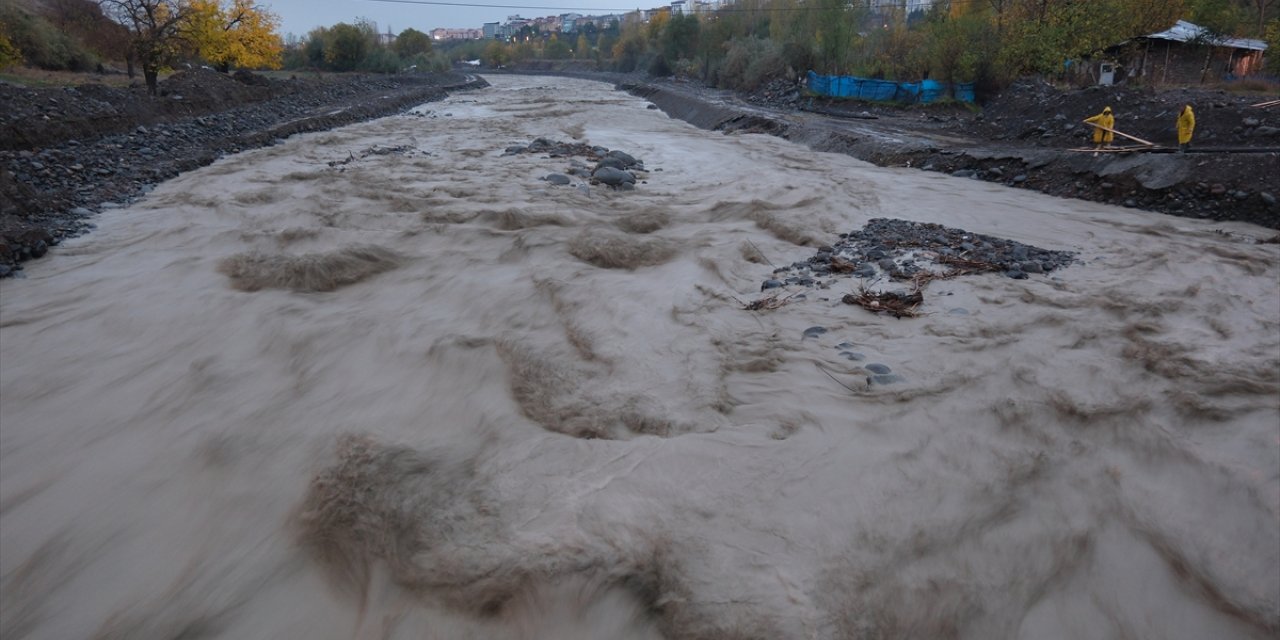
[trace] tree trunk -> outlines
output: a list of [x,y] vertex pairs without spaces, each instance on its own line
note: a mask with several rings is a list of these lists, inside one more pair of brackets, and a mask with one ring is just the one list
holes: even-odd
[[153,96],[158,95],[158,69],[147,66],[144,65],[144,76],[149,93]]

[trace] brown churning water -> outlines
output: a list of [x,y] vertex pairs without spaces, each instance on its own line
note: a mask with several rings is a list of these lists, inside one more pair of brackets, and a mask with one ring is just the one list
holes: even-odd
[[[0,637],[21,638],[1082,638],[1272,638],[1280,624],[1280,246],[1249,243],[1265,229],[1168,218],[915,171],[885,170],[762,135],[721,136],[672,120],[602,83],[501,76],[492,88],[425,106],[438,118],[392,117],[237,155],[164,184],[142,202],[102,216],[100,228],[0,288]],[[936,222],[1082,255],[1070,269],[1019,281],[988,274],[932,283],[923,318],[896,320],[839,303],[857,280],[843,280],[772,311],[742,311],[771,271],[877,216]],[[541,182],[568,161],[501,150],[539,137],[604,145],[640,157],[651,171],[631,193]],[[326,164],[375,146],[416,148],[416,153],[370,154],[337,170]],[[866,363],[884,364],[905,381],[868,387]],[[842,341],[864,361],[839,356]]]

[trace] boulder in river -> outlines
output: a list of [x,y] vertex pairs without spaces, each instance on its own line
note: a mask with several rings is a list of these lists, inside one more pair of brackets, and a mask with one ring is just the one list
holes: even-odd
[[619,169],[626,169],[629,165],[619,158],[605,156],[607,157],[600,158],[597,164],[597,168],[608,167]]
[[636,179],[634,175],[627,171],[611,167],[600,167],[593,172],[592,176],[594,180],[607,185],[616,187],[625,184],[634,184]]

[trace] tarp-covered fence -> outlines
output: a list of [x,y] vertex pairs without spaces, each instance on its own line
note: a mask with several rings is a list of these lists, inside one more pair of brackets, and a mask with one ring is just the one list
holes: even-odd
[[949,96],[961,102],[975,102],[973,83],[945,83],[932,80],[923,80],[919,82],[898,82],[849,76],[828,76],[809,71],[807,77],[809,90],[821,95],[873,101],[927,104]]

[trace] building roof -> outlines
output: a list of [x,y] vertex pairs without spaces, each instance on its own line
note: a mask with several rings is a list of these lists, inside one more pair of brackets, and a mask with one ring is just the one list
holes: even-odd
[[1201,40],[1212,43],[1218,46],[1262,51],[1267,49],[1268,45],[1263,40],[1230,37],[1215,39],[1206,28],[1194,24],[1183,20],[1178,20],[1174,26],[1164,31],[1144,36],[1147,38],[1186,42]]

